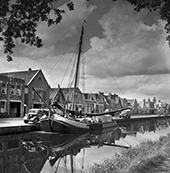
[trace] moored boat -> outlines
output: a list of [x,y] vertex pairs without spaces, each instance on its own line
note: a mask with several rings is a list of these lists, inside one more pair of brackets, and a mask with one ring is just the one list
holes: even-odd
[[76,68],[74,86],[74,91],[72,105],[72,109],[70,110],[66,109],[66,106],[62,107],[56,102],[55,101],[55,105],[60,112],[60,113],[51,110],[49,116],[41,117],[40,121],[40,125],[43,131],[49,132],[70,133],[74,133],[72,134],[79,133],[95,132],[99,131],[102,132],[103,130],[111,128],[116,126],[116,121],[112,118],[116,113],[129,108],[123,108],[118,110],[110,111],[112,112],[93,113],[87,114],[89,113],[81,113],[76,110],[76,100],[75,102],[76,95],[76,91],[77,87],[79,70],[80,62],[80,57],[82,50],[81,51],[82,46],[84,31],[84,24],[83,22],[81,33],[79,45],[79,49],[78,54]]
[[92,117],[91,119],[86,118],[82,120],[77,118],[78,119],[71,119],[60,116],[62,115],[53,114],[53,116],[51,117],[47,117],[43,118],[42,116],[40,123],[42,130],[47,132],[51,132],[68,133],[75,134],[91,132],[98,132],[98,131],[102,132],[103,130],[115,127],[117,124],[115,120],[105,121],[106,122],[101,121],[95,122],[95,119],[94,121]]

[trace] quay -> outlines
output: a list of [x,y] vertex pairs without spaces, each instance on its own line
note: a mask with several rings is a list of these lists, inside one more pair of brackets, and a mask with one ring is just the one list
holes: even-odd
[[[40,131],[41,129],[39,125],[31,124],[25,124],[22,118],[1,118],[0,121],[0,135],[4,135],[13,134],[23,133],[35,131]],[[170,119],[170,116],[166,116],[150,115],[139,115],[135,116],[135,115],[128,119],[116,119],[118,125],[125,124],[133,123],[137,122],[141,121],[140,122],[149,120]]]
[[130,119],[122,118],[117,120],[118,125],[124,124],[128,124],[138,122],[148,121],[147,120],[149,121],[150,119],[150,121],[153,120],[170,119],[170,116],[165,116],[161,115],[163,116],[153,115],[132,115]]
[[34,131],[40,130],[40,126],[39,125],[29,124],[25,124],[22,118],[1,118],[0,121],[0,135],[4,135],[13,134],[22,133]]

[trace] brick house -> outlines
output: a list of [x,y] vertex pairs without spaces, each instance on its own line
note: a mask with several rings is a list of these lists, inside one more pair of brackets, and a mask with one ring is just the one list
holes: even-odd
[[22,117],[22,115],[24,108],[24,97],[25,81],[22,79],[15,78],[9,75],[10,76],[6,76],[0,75],[0,117]]
[[129,107],[132,107],[132,112],[133,114],[137,114],[141,111],[139,109],[139,104],[137,100],[138,99],[127,99],[127,103]]
[[[123,107],[127,107],[127,100],[125,99],[121,99],[118,95],[114,94],[110,94],[106,96],[103,92],[95,93],[82,93],[80,89],[78,87],[76,90],[76,96],[75,100],[77,109],[80,111],[80,110],[85,113],[100,113],[105,111],[106,109],[111,110],[119,109]],[[72,107],[72,100],[74,92],[74,88],[62,88],[61,90],[58,88],[51,88],[50,95],[50,101],[56,101],[62,105],[64,106],[65,105],[67,109],[71,109]]]
[[106,97],[106,99],[108,104],[107,109],[111,111],[112,110],[114,110],[122,108],[123,106],[121,102],[121,98],[116,94],[109,93]]
[[84,105],[84,112],[86,113],[90,113],[94,111],[94,102],[96,101],[92,100],[91,96],[90,98],[90,93],[83,93]]
[[142,105],[142,109],[144,114],[156,114],[157,112],[157,106],[156,108],[157,103],[155,97],[152,102],[152,100],[148,98],[147,100],[145,99],[143,100]]
[[10,76],[13,78],[17,78],[21,79],[25,81],[24,107],[24,111],[23,113],[27,112],[29,109],[34,108],[45,108],[45,104],[43,102],[38,96],[32,88],[34,87],[45,101],[46,101],[47,104],[49,104],[49,97],[50,87],[41,69],[35,70],[33,70],[30,68],[26,71],[11,72],[5,73],[0,73],[5,76]]
[[85,112],[88,113],[92,113],[90,112],[96,113],[100,113],[104,111],[105,107],[105,97],[103,92],[98,92],[100,93],[85,93],[83,94],[84,104]]
[[[74,92],[74,88],[60,88],[62,89],[56,88],[51,88],[50,95],[50,101],[56,101],[62,105],[65,105],[67,109],[72,109],[72,101]],[[77,110],[82,110],[83,108],[83,95],[80,89],[78,88],[76,88],[75,102],[75,106]]]

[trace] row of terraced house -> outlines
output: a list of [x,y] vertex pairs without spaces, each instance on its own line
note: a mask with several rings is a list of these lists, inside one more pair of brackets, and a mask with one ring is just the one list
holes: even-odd
[[[72,96],[74,91],[73,88],[62,88],[62,91],[58,88],[51,88],[43,73],[41,69],[33,70],[30,68],[25,71],[12,72],[4,73],[0,73],[0,117],[22,117],[29,109],[34,108],[47,108],[41,98],[37,95],[33,89],[33,87],[35,88],[49,106],[52,100],[57,101],[61,104],[66,104],[69,110],[71,106],[71,102]],[[123,107],[132,106],[133,108],[133,113],[139,113],[139,107],[138,103],[136,99],[130,100],[125,98],[121,98],[116,94],[112,94],[110,93],[106,95],[102,92],[96,93],[83,93],[78,87],[77,89],[75,101],[76,101],[76,106],[77,110],[82,111],[87,113],[94,112],[98,113],[106,110],[112,110],[119,109]]]

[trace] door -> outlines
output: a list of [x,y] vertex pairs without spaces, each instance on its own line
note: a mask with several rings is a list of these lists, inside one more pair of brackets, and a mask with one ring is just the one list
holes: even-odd
[[20,117],[21,109],[21,103],[19,102],[10,102],[10,117]]

